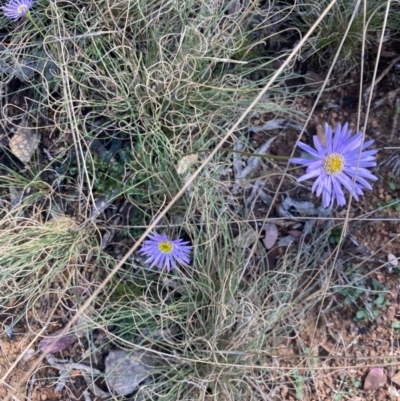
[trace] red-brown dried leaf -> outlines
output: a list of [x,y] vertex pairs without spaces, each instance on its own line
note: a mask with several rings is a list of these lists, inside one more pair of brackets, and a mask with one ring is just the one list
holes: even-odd
[[303,234],[303,232],[298,230],[291,230],[287,232],[289,233],[288,234],[296,238],[301,238],[301,237]]
[[275,244],[278,237],[278,230],[276,225],[272,223],[266,223],[263,228],[265,232],[265,236],[263,240],[263,244],[265,245],[266,249],[271,249]]
[[364,381],[364,384],[363,389],[366,390],[375,390],[387,383],[387,377],[384,372],[383,369],[379,368],[371,368],[371,369],[368,373]]
[[75,334],[68,334],[60,335],[64,329],[60,329],[48,336],[43,338],[39,343],[38,347],[42,352],[49,353],[53,353],[61,351],[65,349],[76,341],[79,337]]

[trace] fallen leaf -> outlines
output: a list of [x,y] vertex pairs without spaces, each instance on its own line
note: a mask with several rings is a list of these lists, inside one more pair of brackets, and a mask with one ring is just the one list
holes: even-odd
[[372,368],[368,373],[364,381],[364,384],[363,389],[366,390],[375,390],[387,383],[387,377],[384,372],[382,368]]
[[298,230],[291,230],[287,232],[289,233],[288,234],[296,238],[301,238],[301,237],[303,234],[303,232]]
[[324,81],[324,78],[319,74],[311,70],[308,70],[304,76],[305,82],[308,87],[312,89],[316,90],[320,89]]
[[254,244],[258,237],[256,232],[254,230],[250,229],[249,230],[235,237],[234,242],[235,246],[242,248],[246,248]]
[[124,350],[111,350],[105,360],[105,379],[109,387],[118,395],[127,395],[133,392],[138,387],[140,383],[154,373],[156,366],[156,360],[147,352],[140,350],[132,352],[128,352]]
[[284,252],[285,248],[283,247],[274,247],[268,252],[267,257],[268,264],[267,266],[267,270],[271,270],[270,271],[275,269],[277,264],[277,258]]
[[392,397],[400,397],[400,393],[397,390],[397,389],[391,386],[389,386],[388,389],[388,394]]
[[400,371],[398,371],[391,379],[391,381],[400,386]]
[[198,159],[199,158],[197,154],[191,154],[186,156],[185,156],[179,161],[177,169],[177,173],[180,175],[184,174],[187,170],[195,164],[197,163]]
[[276,225],[272,223],[266,223],[263,228],[265,232],[265,236],[263,240],[263,244],[265,245],[266,249],[271,249],[275,244],[278,237],[278,230]]
[[397,267],[398,265],[398,258],[394,255],[390,253],[388,255],[388,259],[389,265],[390,263],[393,267]]
[[24,163],[28,163],[36,150],[39,144],[40,140],[40,135],[36,130],[28,128],[19,127],[12,138],[10,139],[9,144],[11,150],[14,155]]
[[382,401],[387,400],[387,391],[385,389],[379,388],[376,392],[375,396],[375,400],[378,401]]
[[317,137],[322,145],[322,146],[326,147],[326,137],[325,128],[321,125],[323,124],[317,124],[316,127]]
[[38,347],[42,352],[47,353],[54,353],[63,350],[72,344],[78,339],[77,335],[72,333],[68,334],[60,335],[63,329],[61,329],[56,331],[50,335],[43,338],[39,343]]

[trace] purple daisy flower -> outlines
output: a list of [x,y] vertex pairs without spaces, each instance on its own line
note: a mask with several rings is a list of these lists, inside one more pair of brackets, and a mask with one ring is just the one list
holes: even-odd
[[366,179],[375,180],[378,178],[370,173],[366,168],[376,166],[375,155],[379,150],[375,150],[363,151],[375,141],[371,140],[363,143],[363,134],[360,132],[352,137],[352,131],[348,129],[347,122],[342,128],[340,122],[336,128],[334,137],[333,137],[331,128],[325,123],[326,143],[326,147],[321,143],[316,135],[313,138],[315,149],[301,142],[297,142],[298,146],[305,151],[310,154],[309,158],[290,158],[290,162],[308,166],[305,174],[296,181],[301,182],[313,178],[317,178],[312,187],[312,192],[316,191],[317,196],[322,195],[323,204],[324,208],[333,206],[335,199],[339,206],[343,206],[346,202],[342,186],[350,192],[357,201],[359,200],[359,195],[363,195],[363,188],[373,189]]
[[2,7],[5,16],[10,19],[16,20],[25,15],[29,10],[32,5],[34,0],[10,0],[9,3]]
[[192,248],[188,243],[180,239],[176,240],[169,240],[165,234],[161,235],[155,232],[149,235],[149,239],[144,241],[140,253],[148,257],[146,263],[151,263],[150,268],[155,266],[159,269],[165,268],[167,272],[175,268],[177,264],[184,265],[188,265],[190,261],[189,255]]

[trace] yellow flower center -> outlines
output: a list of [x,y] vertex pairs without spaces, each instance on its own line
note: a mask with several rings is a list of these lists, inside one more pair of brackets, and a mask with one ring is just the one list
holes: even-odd
[[27,12],[28,8],[25,4],[21,4],[17,9],[18,14],[25,14]]
[[161,241],[158,245],[158,249],[163,253],[171,253],[173,249],[173,244],[170,242],[165,241]]
[[330,175],[336,175],[343,171],[344,165],[344,159],[342,155],[335,153],[333,153],[326,156],[322,164],[322,166],[326,173]]

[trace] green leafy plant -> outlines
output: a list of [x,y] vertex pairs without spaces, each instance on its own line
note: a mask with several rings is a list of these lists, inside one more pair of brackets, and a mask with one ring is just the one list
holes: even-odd
[[386,202],[377,202],[377,205],[379,209],[381,209],[384,213],[388,213],[391,211],[399,212],[400,210],[400,198],[394,198],[396,199],[392,199]]
[[344,227],[334,227],[331,231],[329,237],[329,243],[332,245],[336,245],[340,243],[340,239],[342,234],[343,228]]
[[376,319],[387,305],[386,294],[387,290],[385,286],[375,279],[370,280],[367,276],[364,275],[362,271],[357,270],[347,275],[348,282],[351,283],[338,291],[344,297],[343,304],[348,305],[355,304],[357,308],[354,318],[357,321],[372,321]]
[[348,375],[341,375],[340,378],[341,379],[340,384],[340,391],[339,391],[334,395],[333,400],[334,401],[339,401],[348,399],[350,397],[354,397],[356,393],[357,390],[361,388],[362,384],[360,380],[354,377],[352,377]]

